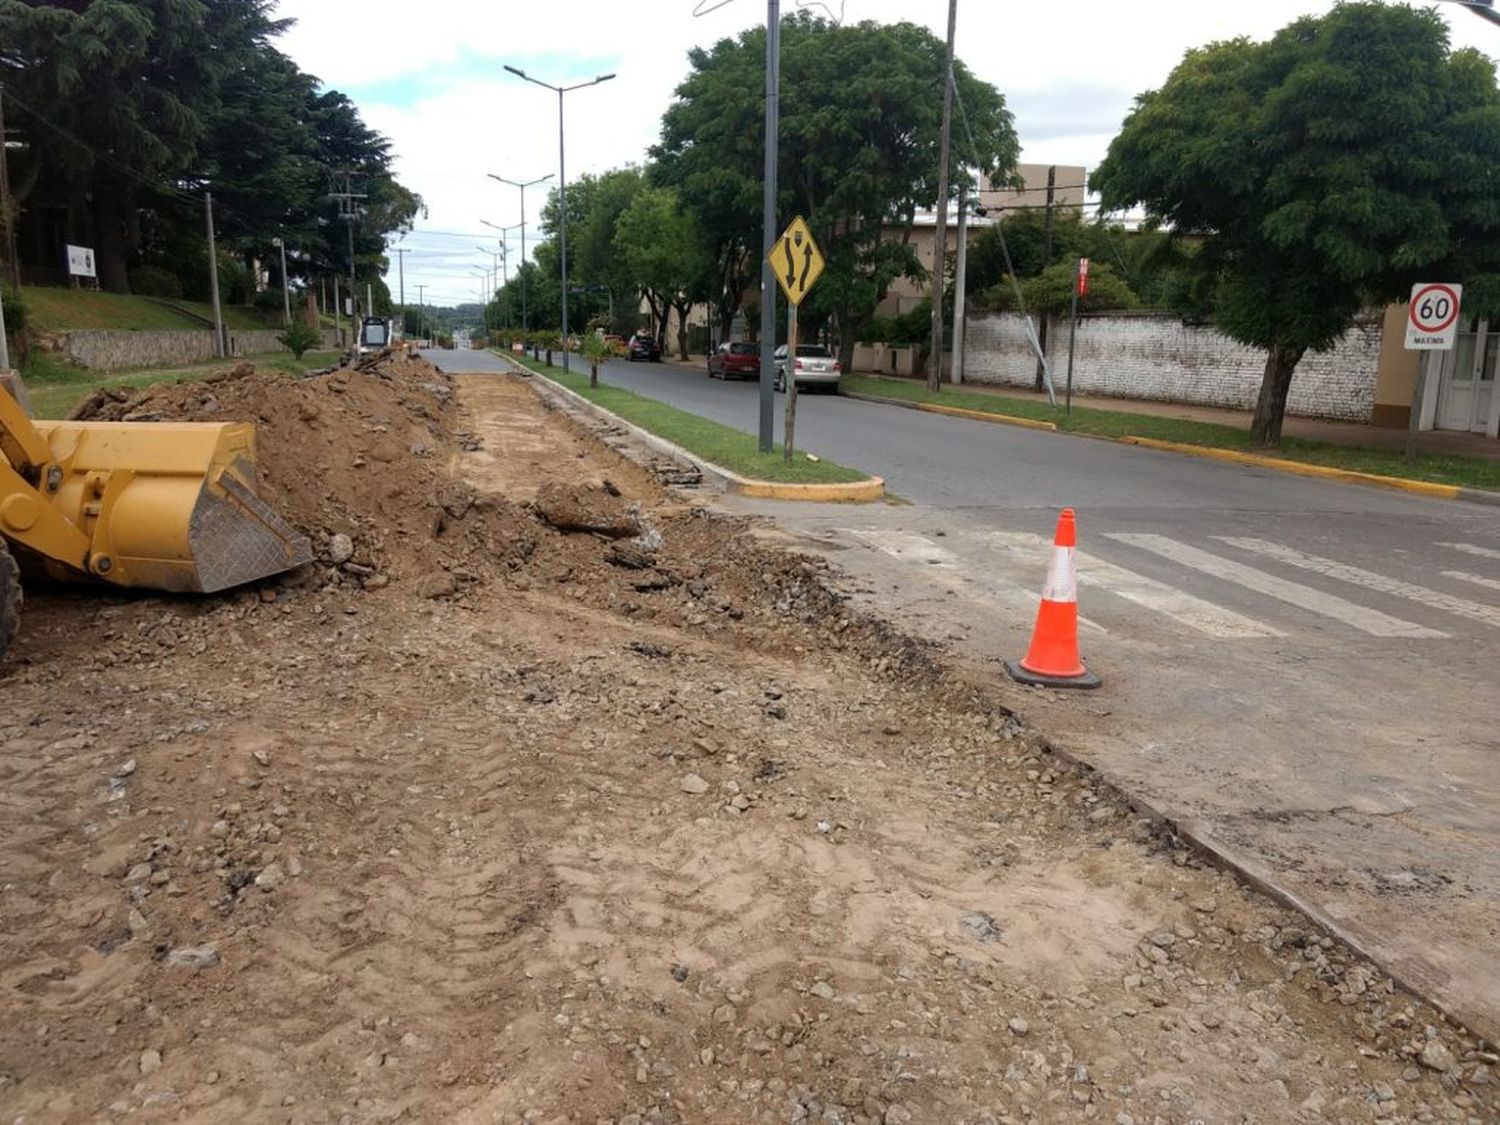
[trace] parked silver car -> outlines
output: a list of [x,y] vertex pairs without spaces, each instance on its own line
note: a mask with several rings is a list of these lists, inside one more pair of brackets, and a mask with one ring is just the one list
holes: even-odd
[[[795,364],[795,379],[799,389],[816,387],[837,390],[841,375],[841,367],[838,361],[824,345],[798,343]],[[775,349],[775,388],[779,391],[785,390],[787,349],[784,344]]]

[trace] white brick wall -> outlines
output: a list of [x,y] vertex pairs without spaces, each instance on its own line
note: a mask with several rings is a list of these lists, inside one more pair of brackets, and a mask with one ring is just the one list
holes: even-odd
[[[1079,320],[1073,387],[1077,393],[1245,409],[1253,409],[1264,371],[1266,352],[1242,346],[1210,328],[1186,326],[1174,317],[1154,314],[1109,314]],[[1361,422],[1371,421],[1381,336],[1381,321],[1377,318],[1357,324],[1331,352],[1305,355],[1296,370],[1289,395],[1288,414]],[[1030,387],[1034,384],[1035,358],[1026,343],[1021,318],[1013,314],[969,317],[966,339],[965,381]],[[1067,320],[1054,321],[1049,348],[1057,390],[1061,394],[1067,369]]]

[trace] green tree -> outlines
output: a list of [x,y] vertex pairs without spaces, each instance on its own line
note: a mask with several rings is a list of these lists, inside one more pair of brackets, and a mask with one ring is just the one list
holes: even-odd
[[0,43],[14,105],[8,128],[23,130],[26,141],[14,155],[12,178],[24,210],[45,204],[66,209],[69,241],[94,245],[103,287],[127,292],[132,265],[174,273],[191,296],[206,293],[207,265],[202,246],[202,190],[214,191],[220,245],[235,253],[247,275],[252,261],[272,259],[272,238],[287,238],[291,268],[303,276],[347,271],[346,233],[328,196],[334,172],[348,169],[365,198],[354,252],[362,277],[384,271],[386,235],[408,227],[422,202],[393,180],[388,142],[365,126],[352,102],[338,92],[324,91],[273,45],[290,21],[274,19],[271,0],[0,0]]
[[[802,309],[809,325],[831,320],[847,365],[861,329],[896,277],[924,275],[909,241],[916,211],[936,202],[941,93],[944,77],[944,43],[912,23],[837,25],[801,11],[783,21],[779,197],[777,210],[783,223],[799,212],[809,221],[829,263],[826,272]],[[688,55],[692,70],[663,119],[662,141],[653,151],[656,181],[676,188],[685,209],[697,219],[716,267],[712,288],[726,324],[742,292],[760,271],[764,29],[753,29]],[[949,176],[955,187],[976,162],[986,177],[1002,175],[1013,169],[1019,146],[1000,92],[955,62],[955,81],[970,129],[957,123]]]
[[[1036,277],[1024,282],[1022,289],[1027,308],[1054,315],[1064,316],[1070,313],[1076,266],[1073,261],[1065,261],[1049,267]],[[1130,287],[1108,263],[1091,261],[1087,293],[1079,298],[1079,309],[1081,313],[1138,307],[1140,302]]]
[[668,307],[678,312],[678,343],[680,358],[688,359],[687,315],[692,304],[706,296],[711,266],[708,242],[695,220],[681,209],[674,191],[662,188],[643,188],[620,216],[616,225],[615,247],[658,318],[659,341],[665,350],[664,338]]
[[1143,204],[1151,218],[1202,241],[1192,264],[1205,278],[1214,321],[1227,335],[1269,353],[1250,434],[1259,446],[1279,443],[1286,400],[1296,366],[1306,352],[1331,349],[1363,306],[1402,298],[1416,279],[1462,278],[1471,310],[1500,308],[1500,209],[1495,206],[1494,170],[1500,160],[1500,100],[1493,63],[1473,51],[1451,51],[1444,22],[1435,12],[1373,2],[1340,3],[1324,16],[1299,19],[1265,43],[1237,40],[1190,51],[1159,90],[1142,94],[1092,181],[1109,209]]
[[172,189],[184,170],[190,167],[206,131],[216,94],[213,54],[205,28],[205,5],[197,0],[96,0],[86,3],[0,1],[0,37],[9,67],[6,82],[24,102],[45,112],[66,134],[50,129],[45,146],[34,146],[46,156],[28,188],[65,200],[90,220],[91,230],[70,232],[71,237],[94,245],[101,286],[114,292],[128,291],[128,258],[140,244],[142,207],[166,206],[181,210],[184,202]]
[[[584,175],[583,207],[578,215],[574,211],[574,187],[569,188],[569,229],[570,283],[590,287],[598,286],[608,292],[614,304],[623,307],[635,299],[640,287],[615,244],[616,227],[620,217],[646,185],[646,175],[640,167],[629,166],[594,176]],[[544,210],[544,225],[548,220],[548,210],[555,212],[555,195]]]

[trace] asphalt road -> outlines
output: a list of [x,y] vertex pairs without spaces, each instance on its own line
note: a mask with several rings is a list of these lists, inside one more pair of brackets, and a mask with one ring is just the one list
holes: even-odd
[[[883,476],[900,502],[871,506],[807,505],[724,499],[730,510],[768,515],[802,547],[826,552],[848,575],[855,600],[993,670],[997,691],[1052,738],[1321,914],[1397,974],[1493,1037],[1500,1032],[1500,867],[1492,859],[1500,831],[1500,509],[1385,492],[1081,438],[808,394],[799,396],[798,447]],[[1090,694],[1011,686],[998,662],[1026,651],[1058,508],[1079,513],[1083,655],[1106,684]],[[757,388],[674,366],[616,362],[602,373],[604,380],[754,433]],[[494,357],[434,356],[449,370],[499,368]]]

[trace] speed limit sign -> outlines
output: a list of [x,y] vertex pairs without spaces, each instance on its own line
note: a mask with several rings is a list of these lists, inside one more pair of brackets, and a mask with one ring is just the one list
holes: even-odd
[[1460,317],[1462,286],[1458,284],[1440,283],[1419,283],[1414,286],[1409,303],[1405,347],[1411,350],[1451,350],[1455,343]]

